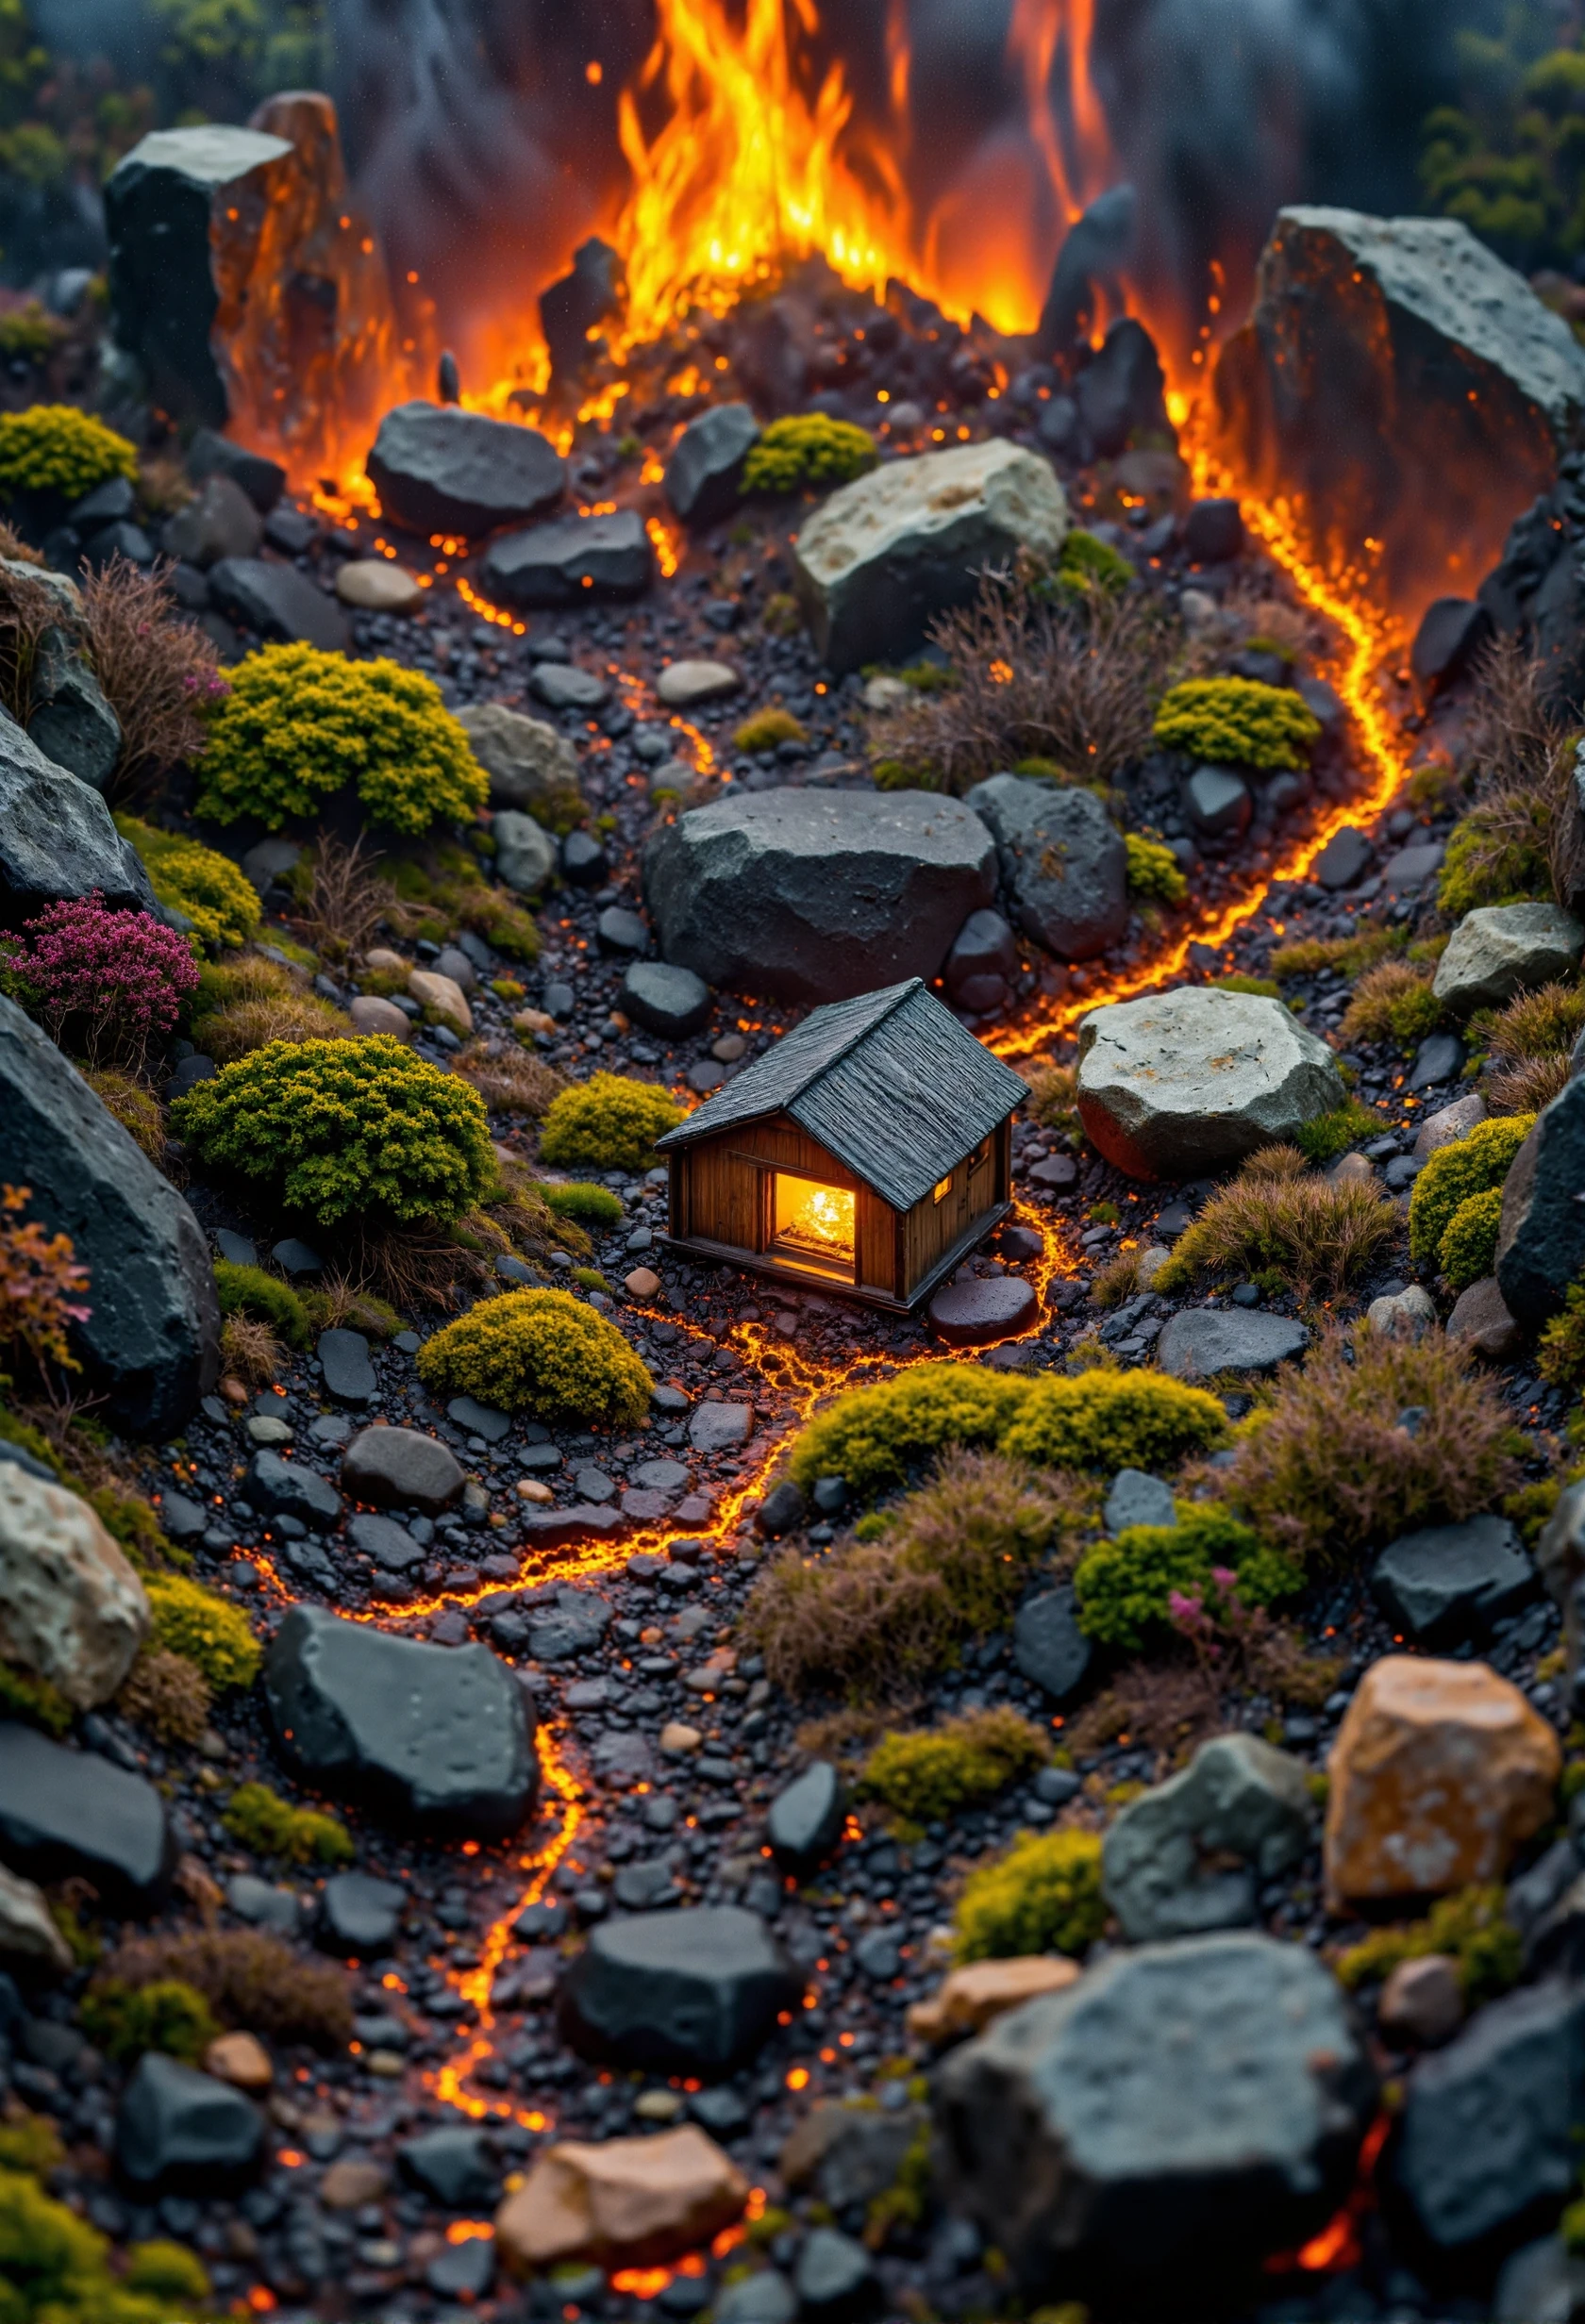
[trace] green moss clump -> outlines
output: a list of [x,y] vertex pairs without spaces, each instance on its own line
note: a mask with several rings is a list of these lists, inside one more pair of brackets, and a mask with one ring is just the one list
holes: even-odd
[[64,2148],[55,2124],[46,2116],[21,2110],[0,2118],[0,2169],[25,2172],[40,2178],[56,2167],[64,2160]]
[[1279,988],[1275,980],[1239,973],[1211,980],[1210,988],[1217,991],[1254,997],[1280,998]]
[[1535,1120],[1533,1113],[1492,1120],[1478,1124],[1465,1137],[1434,1152],[1414,1182],[1410,1210],[1410,1254],[1416,1265],[1426,1266],[1439,1257],[1443,1238],[1460,1206],[1472,1196],[1501,1187],[1515,1156]]
[[796,717],[782,707],[773,706],[757,712],[741,723],[734,732],[733,739],[737,750],[751,755],[764,755],[774,752],[784,742],[800,743],[808,739],[807,730]]
[[1407,933],[1400,929],[1365,929],[1358,937],[1331,939],[1303,938],[1277,949],[1271,957],[1272,973],[1279,979],[1314,974],[1327,969],[1337,969],[1351,979],[1404,947]]
[[212,1688],[246,1687],[252,1685],[261,1660],[261,1649],[249,1620],[242,1609],[183,1576],[155,1573],[144,1582],[151,1607],[153,1635],[158,1644],[193,1663]]
[[468,849],[449,843],[430,847],[422,862],[410,857],[397,863],[392,879],[399,898],[427,913],[409,931],[417,938],[445,943],[461,928],[471,929],[503,954],[525,963],[536,961],[541,948],[539,931],[529,913],[508,892],[488,883]]
[[877,465],[878,453],[874,438],[860,426],[816,413],[781,418],[770,423],[747,456],[742,488],[742,493],[791,494],[810,487],[834,487],[850,481]]
[[7,2324],[179,2324],[191,2310],[162,2288],[153,2290],[110,2272],[108,2240],[64,2204],[49,2197],[31,2175],[0,2169],[0,2318]]
[[1050,1749],[1043,1732],[1009,1706],[998,1706],[950,1718],[932,1730],[905,1734],[889,1733],[868,1756],[859,1778],[859,1792],[890,1807],[905,1832],[913,1833],[930,1821],[948,1818],[966,1801],[992,1797],[1012,1780],[1047,1763]]
[[1136,578],[1133,567],[1121,553],[1088,531],[1076,527],[1067,533],[1059,554],[1053,579],[1054,593],[1060,598],[1078,601],[1094,591],[1112,598],[1124,594]]
[[70,405],[36,405],[19,413],[0,413],[0,494],[8,500],[24,494],[49,492],[73,502],[118,475],[135,483],[139,472],[136,447],[98,420]]
[[1454,1213],[1438,1245],[1441,1271],[1455,1293],[1494,1272],[1503,1202],[1500,1187],[1468,1197]]
[[1081,1953],[1103,1934],[1108,1915],[1101,1884],[1102,1840],[1097,1833],[1066,1829],[1053,1834],[1021,1834],[1004,1856],[973,1871],[966,1882],[955,1915],[955,1957],[960,1963],[1049,1952]]
[[666,1091],[654,1085],[607,1073],[599,1073],[560,1092],[552,1103],[540,1132],[540,1157],[553,1168],[573,1170],[634,1170],[654,1165],[656,1141],[683,1120],[682,1111]]
[[218,1259],[213,1268],[222,1316],[240,1314],[269,1324],[291,1346],[300,1351],[307,1350],[311,1336],[309,1314],[303,1299],[284,1282],[259,1268]]
[[261,921],[261,904],[253,885],[228,857],[192,839],[167,833],[126,814],[115,816],[116,827],[142,861],[158,903],[185,915],[206,947],[242,946],[256,935]]
[[242,1845],[257,1854],[282,1857],[293,1863],[348,1864],[356,1852],[346,1828],[338,1818],[319,1811],[295,1807],[262,1783],[249,1783],[237,1787],[222,1818],[225,1829]]
[[647,1413],[654,1386],[650,1373],[621,1332],[595,1309],[563,1292],[548,1289],[509,1293],[481,1303],[433,1336],[419,1353],[416,1369],[432,1393],[471,1395],[487,1406],[505,1411],[526,1411],[539,1419],[631,1426]]
[[197,2065],[222,2030],[202,1995],[182,1980],[167,1978],[154,1981],[136,1989],[115,1981],[106,1981],[91,1990],[82,2006],[82,2027],[92,2040],[117,2064],[130,2064],[148,2050],[159,2051],[189,2065]]
[[1379,1131],[1382,1120],[1360,1102],[1351,1099],[1342,1107],[1317,1117],[1301,1125],[1293,1135],[1293,1143],[1311,1164],[1322,1168]]
[[354,661],[301,644],[268,646],[245,658],[232,675],[230,693],[212,722],[197,811],[224,824],[250,815],[275,831],[290,817],[312,817],[329,796],[350,787],[371,821],[408,837],[422,837],[437,820],[467,821],[485,804],[489,782],[459,722],[449,713],[433,680],[387,659]]
[[1131,894],[1143,900],[1176,905],[1187,901],[1188,881],[1171,849],[1131,832],[1125,834],[1127,887]]
[[21,1718],[59,1739],[70,1730],[75,1715],[73,1704],[48,1681],[0,1661],[0,1713]]
[[1188,1507],[1175,1527],[1137,1526],[1095,1546],[1081,1561],[1075,1575],[1080,1630],[1099,1643],[1135,1651],[1168,1625],[1171,1595],[1198,1596],[1213,1588],[1213,1569],[1229,1569],[1236,1574],[1239,1601],[1246,1606],[1266,1606],[1294,1593],[1302,1585],[1302,1571],[1296,1561],[1263,1547],[1258,1534],[1214,1503]]
[[1297,770],[1305,764],[1305,753],[1322,733],[1319,722],[1298,693],[1241,677],[1192,679],[1173,688],[1162,699],[1155,722],[1155,738],[1162,747],[1178,750],[1203,762],[1269,770]]
[[1552,892],[1550,867],[1550,817],[1539,794],[1518,793],[1475,806],[1451,832],[1439,878],[1438,904],[1443,912],[1459,919],[1476,908],[1532,899],[1549,900]]
[[163,1118],[158,1097],[128,1074],[109,1068],[95,1069],[84,1066],[77,1069],[102,1103],[150,1160],[159,1167],[163,1159],[166,1142]]
[[202,2304],[209,2299],[210,2287],[208,2274],[197,2255],[183,2245],[164,2239],[155,2239],[133,2246],[129,2251],[125,2282],[130,2290],[169,2301]]
[[404,1223],[425,1219],[447,1224],[478,1203],[496,1176],[485,1105],[465,1081],[423,1061],[402,1039],[377,1036],[354,1041],[275,1041],[226,1067],[173,1105],[172,1120],[199,1161],[269,1185],[284,1206],[329,1226],[350,1217]]
[[584,1225],[615,1228],[622,1223],[626,1213],[620,1198],[609,1188],[590,1183],[568,1182],[539,1185],[537,1188],[548,1207],[556,1216],[574,1220]]
[[1476,1885],[1439,1900],[1426,1918],[1408,1925],[1379,1929],[1342,1954],[1335,1966],[1339,1980],[1349,1989],[1385,1978],[1403,1962],[1435,1953],[1450,1955],[1457,1963],[1465,2000],[1472,2008],[1499,1996],[1517,1984],[1524,1965],[1521,1934],[1506,1918],[1503,1887]]

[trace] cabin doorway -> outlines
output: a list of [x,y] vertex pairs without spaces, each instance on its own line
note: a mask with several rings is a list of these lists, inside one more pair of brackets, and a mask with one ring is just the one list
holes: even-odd
[[856,1280],[857,1248],[857,1205],[855,1193],[796,1173],[778,1170],[771,1172],[768,1254],[783,1264],[831,1281],[852,1285]]

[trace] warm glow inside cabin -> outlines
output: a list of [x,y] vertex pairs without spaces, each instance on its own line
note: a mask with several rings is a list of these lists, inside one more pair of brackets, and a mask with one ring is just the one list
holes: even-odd
[[904,1311],[928,1296],[1010,1207],[1009,1120],[1026,1088],[917,980],[816,1010],[659,1142],[670,1166],[669,1241],[677,1249],[789,1281],[845,1289],[870,1304]]

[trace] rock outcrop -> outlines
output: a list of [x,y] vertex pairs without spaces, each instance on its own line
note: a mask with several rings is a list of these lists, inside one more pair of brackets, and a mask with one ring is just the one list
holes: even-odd
[[438,532],[474,540],[508,524],[521,525],[549,514],[561,499],[566,484],[566,465],[541,431],[448,406],[411,401],[386,413],[368,458],[368,473],[380,496],[381,508],[392,523],[425,537]]
[[14,925],[53,902],[81,900],[97,891],[112,908],[157,910],[154,896],[140,859],[117,832],[106,803],[96,788],[47,756],[37,742],[5,713],[0,711],[0,921]]
[[45,1679],[80,1711],[89,1709],[116,1694],[148,1635],[151,1610],[141,1581],[87,1501],[58,1485],[43,1483],[11,1462],[0,1463],[0,1657]]
[[1122,937],[1128,920],[1126,856],[1123,838],[1094,793],[1081,787],[1059,787],[1002,773],[974,787],[964,802],[987,825],[996,839],[1001,878],[1018,925],[1059,958],[1073,963],[1093,957]]

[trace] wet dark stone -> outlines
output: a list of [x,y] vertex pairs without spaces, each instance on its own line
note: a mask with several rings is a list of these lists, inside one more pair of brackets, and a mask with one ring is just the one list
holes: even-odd
[[334,1874],[325,1884],[322,1898],[320,1941],[329,1950],[359,1956],[378,1956],[392,1943],[408,1903],[408,1893],[399,1885],[358,1871]]
[[1018,1276],[968,1279],[940,1290],[929,1303],[927,1312],[932,1328],[948,1345],[959,1347],[984,1346],[1012,1336],[1033,1326],[1040,1311],[1033,1286]]
[[658,962],[634,962],[627,970],[623,980],[622,1004],[625,1014],[644,1029],[667,1040],[682,1039],[697,1031],[708,1021],[713,1002],[709,988],[690,971]]
[[182,2189],[210,2195],[235,2187],[257,2166],[264,2142],[264,2120],[255,2106],[234,2087],[151,2050],[142,2057],[124,2092],[116,2126],[115,2156],[122,2173],[139,2188]]
[[302,642],[323,651],[346,653],[351,631],[341,606],[295,566],[252,558],[226,558],[212,567],[208,577],[212,602],[224,615],[271,642]]
[[784,1478],[774,1486],[753,1516],[754,1530],[764,1539],[776,1539],[795,1530],[804,1522],[806,1510],[803,1494],[791,1478]]
[[272,1515],[291,1517],[310,1527],[336,1523],[343,1507],[340,1493],[314,1471],[263,1448],[251,1460],[242,1487],[253,1507]]
[[758,1917],[734,1906],[683,1910],[600,1926],[562,1976],[559,2003],[560,2030],[580,2055],[628,2067],[712,2077],[728,2074],[754,2056],[773,2030],[778,2011],[796,2008],[803,1986],[788,1957]]
[[351,1329],[332,1329],[320,1334],[316,1349],[327,1392],[342,1403],[365,1403],[375,1401],[379,1390],[370,1355],[369,1342],[363,1335]]
[[507,536],[492,546],[483,564],[482,587],[494,601],[521,607],[544,608],[637,597],[649,588],[654,575],[654,550],[641,515],[634,509],[598,517],[573,517]]
[[479,2131],[459,2126],[437,2128],[404,2142],[396,2149],[397,2165],[404,2178],[443,2208],[458,2211],[480,2210],[494,2206],[500,2192],[500,2171]]
[[71,1750],[17,1722],[0,1723],[0,1843],[6,1864],[16,1872],[43,1883],[74,1878],[88,1879],[110,1905],[141,1915],[155,1911],[167,1895],[178,1853],[162,1798],[151,1783],[94,1753]]
[[1585,1266],[1585,1207],[1577,1197],[1585,1183],[1585,1077],[1573,1079],[1543,1111],[1515,1157],[1505,1182],[1495,1272],[1502,1296],[1513,1316],[1530,1330],[1538,1329],[1562,1303],[1566,1288]]
[[548,514],[560,502],[566,484],[566,465],[540,430],[446,407],[413,401],[386,413],[368,458],[368,473],[378,492],[384,513],[391,523],[425,537],[438,532],[476,540],[505,525],[522,523]]
[[827,1761],[816,1760],[773,1800],[766,1819],[767,1837],[778,1864],[786,1870],[802,1877],[814,1870],[837,1846],[844,1827],[848,1793],[838,1769]]
[[347,1447],[342,1462],[342,1482],[350,1496],[381,1508],[411,1507],[437,1517],[460,1496],[466,1478],[451,1450],[437,1439],[413,1429],[365,1428]]
[[1440,1650],[1489,1641],[1496,1625],[1540,1594],[1541,1581],[1514,1526],[1506,1519],[1490,1515],[1449,1525],[1424,1529],[1402,1536],[1388,1547],[1373,1569],[1372,1586],[1390,1618],[1421,1645]]
[[1031,1599],[1018,1611],[1013,1629],[1013,1655],[1019,1671],[1059,1703],[1076,1692],[1089,1669],[1092,1647],[1077,1626],[1076,1593],[1071,1585],[1063,1585]]
[[1494,634],[1494,622],[1484,604],[1454,596],[1435,600],[1423,614],[1411,649],[1410,663],[1412,674],[1423,699],[1426,701],[1465,672]]
[[751,407],[744,403],[717,405],[687,424],[673,450],[665,471],[664,490],[674,512],[688,525],[704,528],[723,521],[736,510],[746,459],[760,432]]

